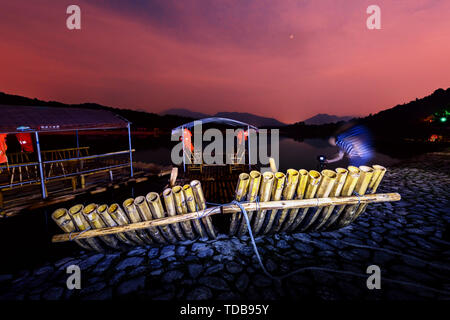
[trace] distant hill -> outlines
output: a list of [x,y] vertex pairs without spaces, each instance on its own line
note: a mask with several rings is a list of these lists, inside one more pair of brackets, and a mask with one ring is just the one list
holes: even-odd
[[159,114],[164,115],[173,115],[186,117],[196,119],[211,117],[212,116],[204,113],[203,113],[192,111],[188,109],[178,108],[173,108],[164,111]]
[[233,112],[219,112],[213,115],[206,114],[185,109],[181,108],[176,109],[169,109],[160,113],[165,115],[169,114],[172,115],[176,115],[198,119],[209,117],[219,117],[228,118],[240,121],[251,124],[258,127],[281,127],[287,125],[281,122],[274,118],[264,117],[249,113]]
[[72,104],[65,104],[60,102],[39,100],[35,98],[33,99],[21,96],[8,94],[0,92],[0,104],[7,105],[28,106],[39,106],[58,107],[65,108],[69,107],[76,108],[97,109],[108,110],[118,115],[123,117],[132,122],[132,129],[141,128],[158,128],[165,129],[166,131],[187,122],[192,121],[191,118],[175,115],[160,115],[153,113],[128,109],[124,109],[109,107],[94,103]]
[[388,137],[404,137],[421,138],[426,137],[433,133],[438,133],[449,136],[450,123],[448,121],[445,123],[429,123],[426,119],[431,116],[437,114],[441,114],[445,110],[450,111],[450,88],[444,90],[440,88],[434,91],[432,94],[422,98],[417,98],[413,101],[387,109],[366,117],[358,121],[366,125],[376,134]]
[[318,114],[305,120],[304,119],[305,124],[310,125],[318,125],[330,123],[334,123],[342,121],[348,121],[354,118],[355,117],[349,116],[340,116],[332,115],[321,113]]
[[[361,118],[355,118],[351,120],[351,124],[362,124],[368,127],[375,137],[384,143],[391,141],[396,141],[404,139],[426,140],[432,134],[440,134],[444,136],[449,136],[449,121],[442,123],[425,121],[431,116],[437,114],[442,114],[445,110],[450,111],[450,88],[446,89],[438,89],[431,94],[425,97],[416,99],[407,103],[390,108],[369,116]],[[329,123],[318,125],[312,124],[308,124],[303,121],[282,128],[282,132],[293,137],[301,138],[310,137],[325,137],[333,135],[340,130],[346,130],[342,124],[334,123]],[[348,122],[346,126],[351,125]]]

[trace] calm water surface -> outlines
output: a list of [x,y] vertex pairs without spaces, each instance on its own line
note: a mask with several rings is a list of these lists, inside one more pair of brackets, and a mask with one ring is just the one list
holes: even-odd
[[[317,155],[324,155],[328,158],[334,157],[338,152],[338,148],[330,146],[326,139],[306,139],[300,142],[288,137],[280,137],[280,146],[279,153],[280,169],[284,171],[290,168],[302,169],[317,169]],[[155,163],[163,165],[171,165],[170,155],[171,151],[169,147],[150,148],[146,149],[142,147],[136,151],[135,157],[136,161]],[[389,166],[399,161],[399,160],[380,153],[375,153],[374,157],[369,164],[377,164],[385,166]],[[332,168],[339,167],[346,167],[348,164],[348,159],[344,159],[331,165]]]

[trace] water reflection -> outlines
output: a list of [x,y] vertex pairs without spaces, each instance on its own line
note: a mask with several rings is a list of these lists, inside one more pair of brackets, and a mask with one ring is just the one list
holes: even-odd
[[[331,147],[326,139],[306,139],[302,141],[297,141],[288,137],[280,137],[280,148],[279,153],[280,157],[280,170],[284,171],[289,168],[306,169],[317,169],[317,155],[324,155],[328,158],[332,157],[339,151],[337,147]],[[171,151],[169,147],[160,147],[147,149],[140,147],[135,154],[135,161],[140,161],[150,163],[154,163],[162,165],[171,165],[170,155]],[[376,152],[374,157],[368,164],[379,164],[385,166],[389,166],[399,161],[387,155]],[[330,168],[345,167],[348,165],[348,159],[344,158],[345,159],[329,165]]]

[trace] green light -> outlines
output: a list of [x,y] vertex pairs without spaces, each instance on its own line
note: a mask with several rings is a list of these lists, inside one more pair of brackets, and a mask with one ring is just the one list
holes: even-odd
[[447,118],[445,117],[441,117],[440,120],[442,122],[446,122],[447,120]]

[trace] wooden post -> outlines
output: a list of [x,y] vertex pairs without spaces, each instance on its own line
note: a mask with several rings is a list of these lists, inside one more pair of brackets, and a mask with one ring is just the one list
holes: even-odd
[[131,138],[131,133],[130,124],[129,122],[127,126],[128,132],[129,144],[129,148],[130,166],[130,174],[132,178],[134,176],[133,167],[132,151]]
[[80,155],[79,142],[79,134],[77,129],[76,131],[76,141],[77,155],[77,159]]
[[[251,171],[251,152],[250,135],[250,128],[251,127],[247,126],[247,137],[248,151],[249,171]],[[243,138],[245,143],[245,133],[243,133]],[[245,160],[245,156],[244,154],[244,158]]]
[[175,186],[177,177],[178,175],[178,169],[177,167],[173,167],[171,171],[171,173],[169,181],[169,186],[171,187]]
[[183,157],[183,172],[186,172],[185,154],[185,148],[184,131],[184,125],[182,128],[182,141]]
[[81,188],[84,189],[85,187],[85,175],[81,175],[80,178]]
[[38,131],[35,131],[35,135],[36,141],[37,150],[36,151],[38,156],[38,160],[40,172],[41,185],[42,193],[42,198],[45,199],[47,198],[47,190],[46,190],[44,174],[42,160],[40,145]]
[[75,192],[77,184],[77,180],[76,176],[75,176],[71,178],[73,192],[74,190]]

